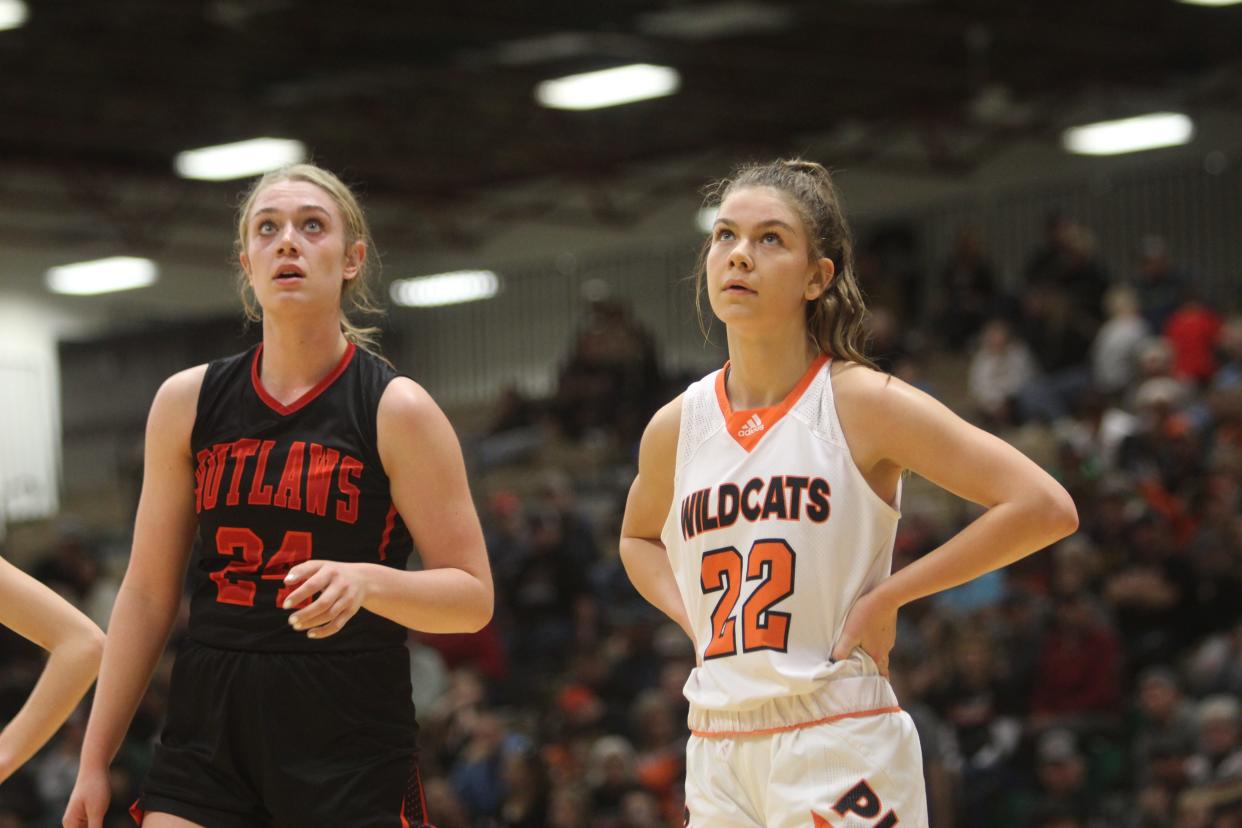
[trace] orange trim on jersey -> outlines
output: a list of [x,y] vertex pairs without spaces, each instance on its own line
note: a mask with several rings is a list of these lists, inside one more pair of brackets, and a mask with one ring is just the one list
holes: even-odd
[[800,398],[829,357],[820,353],[797,384],[779,404],[734,412],[727,397],[726,380],[730,365],[728,361],[718,375],[716,383],[716,396],[729,433],[738,444],[748,452],[752,451],[762,438],[793,406]]
[[886,707],[862,711],[832,715],[815,720],[797,724],[772,728],[740,731],[708,731],[690,730],[691,734],[698,737],[711,739],[769,735],[803,729],[846,719],[867,717],[884,714],[901,712],[900,706]]
[[394,528],[397,511],[394,504],[391,504],[387,514],[384,529],[382,535],[381,542],[378,549],[378,557],[382,561],[386,560],[387,549],[391,539],[391,535]]
[[129,814],[138,826],[142,826],[145,816],[145,812],[139,805],[140,800],[135,800],[129,809]]
[[254,356],[251,374],[253,387],[260,398],[267,406],[282,416],[286,416],[299,410],[311,402],[332,384],[344,372],[356,350],[356,344],[350,342],[340,360],[333,370],[313,387],[293,402],[286,406],[270,395],[262,385],[260,378],[259,369],[263,345],[259,345]]

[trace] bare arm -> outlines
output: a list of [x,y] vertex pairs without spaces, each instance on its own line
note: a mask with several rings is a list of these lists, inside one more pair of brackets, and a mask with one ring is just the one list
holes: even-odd
[[295,629],[307,629],[310,636],[317,638],[337,633],[360,606],[412,629],[436,633],[475,632],[487,624],[493,612],[493,584],[482,532],[469,490],[460,445],[450,423],[429,395],[414,382],[400,377],[390,383],[381,399],[378,415],[379,452],[390,483],[393,502],[412,535],[425,569],[405,572],[381,565],[309,561],[291,569],[287,583],[303,582],[290,595],[285,606],[293,606],[319,592],[314,602],[290,616]]
[[0,558],[0,623],[47,651],[51,655],[31,694],[19,712],[0,732],[0,783],[9,776],[47,742],[75,708],[96,677],[104,643],[103,633],[88,618],[50,589],[6,561]]
[[882,461],[913,471],[953,494],[987,508],[983,514],[938,549],[893,575],[878,589],[890,604],[900,606],[927,595],[954,587],[985,573],[1006,566],[1074,532],[1078,525],[1076,509],[1066,490],[1034,462],[997,437],[967,423],[939,402],[897,379],[886,378],[866,391],[873,396],[870,421],[883,447]]
[[129,564],[113,608],[98,685],[82,749],[82,770],[105,771],[120,745],[163,648],[180,603],[185,570],[197,518],[194,507],[194,479],[189,442],[204,366],[181,372],[165,382],[155,396],[147,423],[143,480]]
[[674,474],[683,398],[679,396],[655,414],[644,433],[640,444],[639,469],[628,496],[621,530],[620,555],[628,576],[640,594],[650,603],[678,624],[694,642],[693,631],[673,573],[661,535],[674,495]]
[[[951,588],[1018,560],[1076,531],[1078,523],[1075,505],[1062,487],[1037,465],[1002,440],[965,422],[936,400],[899,380],[853,365],[834,379],[843,426],[863,474],[873,476],[876,471],[909,469],[958,496],[986,507],[986,511],[939,548],[890,576],[859,602],[863,622],[896,612],[898,608],[921,597]],[[834,656],[842,657],[861,632],[847,620],[846,633]],[[864,639],[863,648],[878,656]]]

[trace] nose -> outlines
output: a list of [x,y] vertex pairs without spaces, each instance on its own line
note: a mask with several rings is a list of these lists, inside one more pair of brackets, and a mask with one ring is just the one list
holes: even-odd
[[291,255],[297,252],[297,246],[293,227],[292,223],[288,223],[281,229],[278,239],[278,244],[276,249],[277,255]]
[[753,269],[753,261],[750,255],[748,243],[744,240],[739,240],[729,252],[728,263],[729,267],[748,272]]

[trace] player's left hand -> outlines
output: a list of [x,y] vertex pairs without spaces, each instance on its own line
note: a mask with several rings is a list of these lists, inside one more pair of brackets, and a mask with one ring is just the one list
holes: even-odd
[[282,608],[291,609],[316,596],[313,601],[290,615],[289,621],[294,630],[306,631],[307,636],[315,639],[324,638],[339,632],[350,618],[357,613],[366,595],[366,584],[358,565],[336,561],[312,560],[294,566],[285,577],[286,586],[295,587],[282,604]]
[[889,654],[895,643],[897,611],[895,607],[887,606],[878,600],[874,593],[868,593],[858,599],[847,614],[841,636],[832,652],[833,661],[847,659],[855,647],[861,647],[875,662],[881,674],[887,677],[889,673]]

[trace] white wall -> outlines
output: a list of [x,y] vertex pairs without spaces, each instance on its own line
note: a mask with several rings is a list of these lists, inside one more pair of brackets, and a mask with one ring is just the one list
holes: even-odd
[[3,535],[6,521],[42,518],[56,513],[59,503],[61,417],[57,341],[61,336],[82,334],[99,322],[81,314],[71,315],[31,298],[15,295],[0,288],[0,539]]

